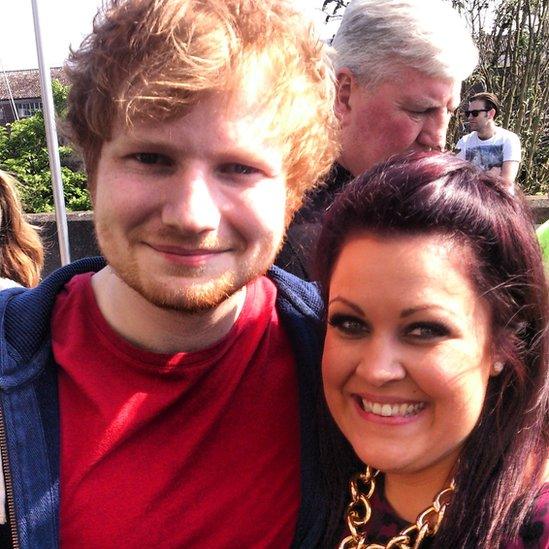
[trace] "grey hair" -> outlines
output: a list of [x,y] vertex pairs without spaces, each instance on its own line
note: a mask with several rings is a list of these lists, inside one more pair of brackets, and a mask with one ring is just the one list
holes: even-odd
[[337,72],[344,67],[348,68],[362,85],[371,87],[388,78],[394,77],[402,68],[413,68],[430,76],[462,81],[471,74],[478,62],[478,51],[464,22],[458,13],[448,4],[440,0],[352,0],[346,9],[339,29],[333,40],[334,54],[334,64]]

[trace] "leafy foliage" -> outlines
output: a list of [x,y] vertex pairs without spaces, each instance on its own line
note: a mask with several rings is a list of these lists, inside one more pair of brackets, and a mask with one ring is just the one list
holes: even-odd
[[[20,182],[20,195],[25,211],[29,213],[50,212],[54,210],[53,192],[43,113],[38,112],[31,116],[12,123],[5,127],[0,126],[0,169],[12,173]],[[91,210],[91,201],[86,186],[86,176],[71,147],[62,143],[59,148],[66,206],[69,211]],[[64,117],[68,88],[55,79],[52,84],[56,113],[59,118]]]

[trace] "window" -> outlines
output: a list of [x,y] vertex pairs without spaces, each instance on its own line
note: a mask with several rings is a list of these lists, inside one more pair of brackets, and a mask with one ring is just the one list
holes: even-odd
[[16,105],[19,117],[23,118],[28,117],[38,111],[42,109],[42,105],[41,101],[32,101],[25,100],[27,101],[16,101]]

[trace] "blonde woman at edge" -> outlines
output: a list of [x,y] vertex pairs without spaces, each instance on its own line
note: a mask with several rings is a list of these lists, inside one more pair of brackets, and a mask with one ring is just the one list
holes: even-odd
[[0,290],[19,285],[29,287],[35,286],[39,281],[44,258],[43,246],[37,230],[25,220],[20,201],[17,192],[17,179],[0,170]]

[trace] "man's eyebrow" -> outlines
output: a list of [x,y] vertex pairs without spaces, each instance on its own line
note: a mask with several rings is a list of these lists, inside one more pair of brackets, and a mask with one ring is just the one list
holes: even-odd
[[172,148],[176,149],[176,145],[168,138],[160,136],[151,135],[142,137],[130,133],[128,134],[124,134],[119,141],[121,145],[130,147],[159,148],[167,149]]
[[[420,98],[412,96],[403,98],[403,104],[410,105],[418,109],[429,110],[434,109],[445,108],[449,105],[444,105],[438,102],[427,97],[422,97]],[[454,105],[452,102],[449,109],[452,112],[458,108],[458,104]]]

